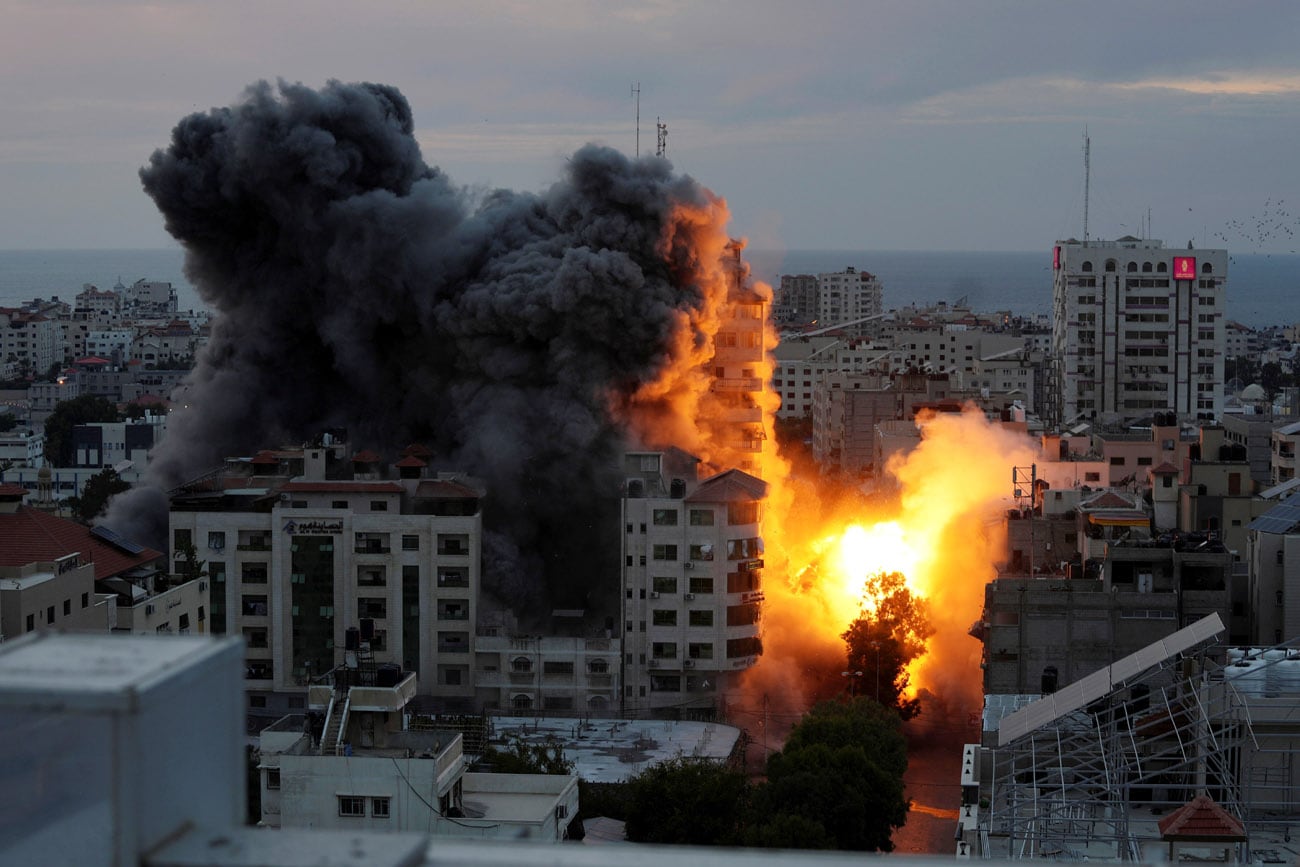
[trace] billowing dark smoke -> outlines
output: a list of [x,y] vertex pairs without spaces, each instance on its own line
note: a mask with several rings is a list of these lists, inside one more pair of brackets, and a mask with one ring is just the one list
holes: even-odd
[[149,471],[147,484],[116,502],[107,522],[153,539],[166,516],[162,491],[203,473],[222,458],[344,426],[355,445],[387,453],[411,441],[433,447],[438,466],[464,470],[487,480],[493,545],[485,578],[515,603],[590,604],[599,584],[615,591],[606,539],[618,539],[607,508],[616,488],[620,433],[609,412],[611,395],[627,394],[661,370],[683,311],[701,305],[701,289],[689,280],[691,251],[667,231],[676,203],[701,204],[710,194],[659,159],[630,160],[612,150],[588,145],[571,157],[563,179],[542,195],[495,191],[475,202],[420,156],[407,101],[391,86],[331,83],[320,89],[260,82],[236,105],[186,117],[141,173],[143,184],[187,253],[187,273],[219,319]]

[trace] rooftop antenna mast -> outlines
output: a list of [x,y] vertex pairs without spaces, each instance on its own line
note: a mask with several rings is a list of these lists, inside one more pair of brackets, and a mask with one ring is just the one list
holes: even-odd
[[1088,218],[1089,214],[1090,180],[1090,140],[1085,126],[1083,154],[1084,153],[1085,182],[1083,222],[1083,245],[1087,247],[1089,240]]
[[666,157],[666,145],[668,133],[667,125],[661,122],[657,116],[656,120],[657,134],[657,141],[656,156],[661,157]]
[[631,95],[635,98],[636,110],[636,146],[635,155],[639,158],[639,109],[640,85],[638,81],[631,87]]

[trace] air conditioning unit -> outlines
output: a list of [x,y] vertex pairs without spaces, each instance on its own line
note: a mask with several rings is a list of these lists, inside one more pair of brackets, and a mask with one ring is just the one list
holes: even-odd
[[209,543],[209,548],[213,550],[220,551],[224,549],[224,541],[218,540],[214,540]]
[[686,668],[694,668],[695,664],[694,660],[688,659],[683,660],[683,666]]
[[660,593],[658,592],[652,591],[650,594],[650,598],[653,599],[659,599],[660,597]]
[[684,594],[684,598],[687,602],[695,599],[695,594],[691,593]]
[[688,560],[688,561],[684,562],[683,567],[685,569],[693,569],[693,562]]

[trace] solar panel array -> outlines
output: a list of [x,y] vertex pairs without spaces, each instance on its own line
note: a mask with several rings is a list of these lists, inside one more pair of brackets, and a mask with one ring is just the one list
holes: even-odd
[[1132,678],[1223,632],[1224,626],[1217,613],[1212,614],[1134,653],[1004,717],[998,726],[998,746],[1003,746],[1028,733],[1085,707],[1103,697]]
[[1300,494],[1295,494],[1251,522],[1248,526],[1248,530],[1255,530],[1275,534],[1286,534],[1292,531],[1300,521]]
[[138,554],[145,550],[143,546],[125,539],[114,531],[104,526],[97,526],[90,529],[91,534],[129,554]]

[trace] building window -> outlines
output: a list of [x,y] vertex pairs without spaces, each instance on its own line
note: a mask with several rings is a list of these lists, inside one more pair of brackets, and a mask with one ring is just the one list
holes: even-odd
[[652,613],[652,621],[655,626],[675,626],[677,623],[677,611],[671,610],[654,610]]
[[1085,472],[1085,482],[1098,482],[1100,479],[1100,472]]
[[713,594],[713,577],[700,577],[692,576],[689,581],[689,592],[693,594]]
[[677,644],[673,642],[656,642],[652,644],[652,658],[657,659],[677,659]]
[[349,796],[338,796],[338,814],[342,817],[364,817],[365,813],[365,799],[361,797]]
[[209,532],[207,545],[209,549],[221,551],[225,546],[225,532]]
[[376,500],[374,501],[370,501],[370,511],[375,512],[383,512],[387,511],[388,504],[387,501],[381,500]]
[[419,535],[402,535],[402,550],[407,551],[419,551]]
[[268,768],[266,771],[266,788],[269,790],[280,790],[280,772],[279,768]]
[[336,509],[348,509],[348,502],[345,500],[334,500],[331,504],[331,508]]
[[89,606],[89,592],[81,593],[81,606],[83,609]]
[[653,546],[653,559],[657,561],[677,561],[677,545],[657,544]]
[[47,623],[52,624],[55,619],[55,607],[51,605],[47,609]]
[[371,799],[371,815],[376,818],[388,818],[390,815],[390,799],[387,797],[375,797]]
[[688,657],[691,659],[713,659],[713,645],[710,643],[688,643]]
[[678,522],[678,513],[676,509],[654,509],[652,513],[652,521],[655,526],[676,526]]
[[71,599],[66,599],[63,603],[63,616],[70,616],[72,607]]
[[713,610],[691,610],[689,613],[689,626],[711,627],[713,624]]
[[26,631],[30,632],[35,629],[35,614],[28,614],[26,617]]
[[714,511],[711,509],[689,509],[689,522],[691,526],[714,526]]
[[1112,456],[1109,462],[1111,466],[1125,466],[1125,457],[1121,456]]
[[657,594],[677,594],[678,580],[674,577],[661,577],[657,576],[652,579],[652,591]]

